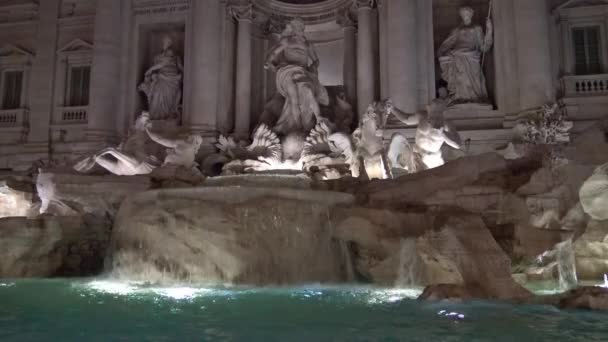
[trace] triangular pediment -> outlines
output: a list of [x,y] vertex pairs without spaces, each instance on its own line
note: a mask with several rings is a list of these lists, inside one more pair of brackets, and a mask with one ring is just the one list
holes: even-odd
[[556,10],[572,8],[581,7],[585,7],[603,5],[608,5],[608,0],[567,0],[562,3],[555,8]]
[[81,39],[78,39],[78,38],[71,41],[58,50],[58,53],[68,53],[75,52],[92,51],[94,46],[90,43]]
[[32,53],[24,49],[12,44],[7,44],[1,47],[0,48],[0,57],[33,57]]

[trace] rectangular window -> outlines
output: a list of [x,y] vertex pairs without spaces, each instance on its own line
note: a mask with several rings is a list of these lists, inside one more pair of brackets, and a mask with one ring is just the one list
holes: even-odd
[[590,27],[585,27],[575,28],[572,30],[575,58],[575,71],[577,75],[599,74],[602,72],[600,58],[600,30],[599,26],[594,26]]
[[68,106],[73,107],[87,106],[89,103],[90,70],[90,66],[80,66],[76,67],[70,67],[70,76],[68,94]]
[[3,91],[2,98],[2,109],[7,110],[21,108],[21,100],[23,80],[23,71],[7,71],[3,73],[3,83],[2,87]]

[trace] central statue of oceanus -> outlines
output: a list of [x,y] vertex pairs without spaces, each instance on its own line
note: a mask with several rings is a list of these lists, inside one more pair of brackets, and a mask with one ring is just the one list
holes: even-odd
[[283,96],[285,100],[281,114],[272,130],[281,135],[286,136],[292,133],[308,134],[317,122],[321,122],[321,112],[320,105],[329,105],[329,97],[326,89],[319,83],[318,74],[319,59],[313,45],[307,39],[304,34],[305,24],[299,19],[295,19],[287,24],[281,35],[279,43],[270,50],[264,68],[276,71],[276,83],[279,94]]

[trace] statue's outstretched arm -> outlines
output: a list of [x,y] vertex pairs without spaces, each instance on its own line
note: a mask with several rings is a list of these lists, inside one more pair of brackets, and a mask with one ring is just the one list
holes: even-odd
[[168,148],[176,148],[178,144],[178,141],[173,140],[165,138],[153,132],[151,132],[149,128],[146,128],[146,131],[151,140],[152,140],[157,143]]
[[454,127],[449,123],[446,123],[444,127],[444,132],[443,132],[446,144],[455,149],[461,149],[462,143],[461,137]]

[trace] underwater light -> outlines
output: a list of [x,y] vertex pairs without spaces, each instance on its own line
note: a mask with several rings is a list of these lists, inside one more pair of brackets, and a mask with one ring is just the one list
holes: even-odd
[[177,300],[193,299],[205,293],[213,292],[213,290],[204,288],[182,287],[154,287],[146,286],[142,283],[134,283],[111,281],[105,281],[97,280],[86,284],[86,287],[95,291],[105,293],[125,296],[145,294],[152,294]]
[[440,316],[442,316],[454,319],[463,320],[465,317],[465,315],[457,312],[449,312],[446,310],[442,310],[437,313]]
[[371,296],[369,303],[372,304],[393,303],[398,302],[404,299],[417,299],[423,292],[421,289],[413,288],[410,289],[394,289],[380,290],[372,291]]

